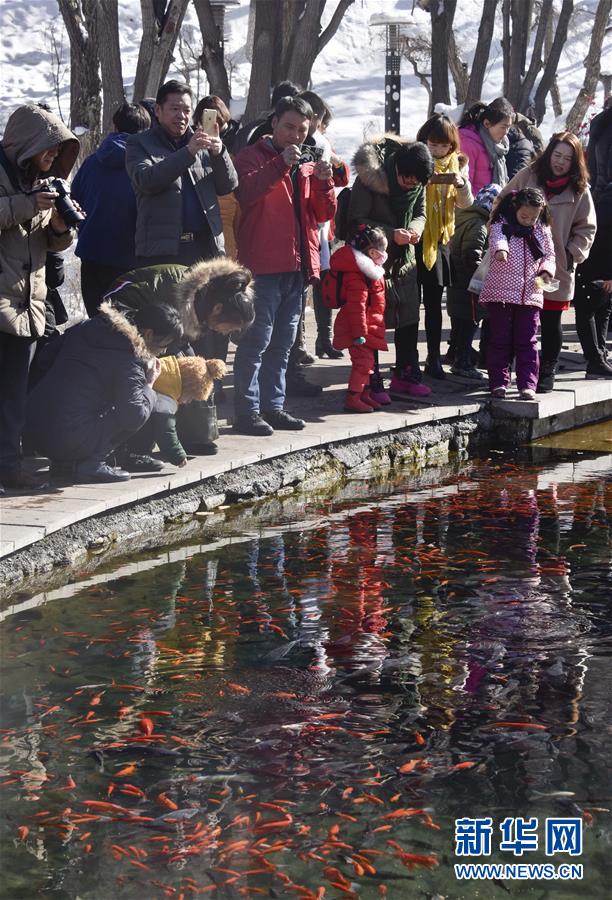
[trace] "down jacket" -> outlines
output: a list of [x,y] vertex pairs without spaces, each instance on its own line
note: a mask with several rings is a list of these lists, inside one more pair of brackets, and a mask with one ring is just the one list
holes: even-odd
[[72,231],[57,236],[50,227],[52,210],[38,211],[27,171],[28,163],[36,154],[60,144],[59,154],[48,174],[67,178],[79,152],[79,142],[60,120],[50,113],[36,106],[25,105],[19,108],[10,116],[1,142],[0,163],[0,332],[23,337],[41,337],[45,328],[45,265],[47,250],[64,250],[72,243]]
[[84,260],[102,265],[125,270],[133,268],[135,264],[134,244],[136,227],[136,202],[131,183],[126,171],[126,145],[129,134],[120,132],[113,132],[106,137],[97,150],[83,161],[72,183],[71,194],[86,212],[87,217],[80,227],[75,254]]
[[612,180],[612,106],[610,106],[592,119],[589,132],[589,141],[587,149],[588,165],[591,177],[593,195],[596,200],[603,192]]
[[492,168],[490,159],[485,146],[477,130],[474,126],[466,126],[459,129],[461,151],[469,158],[469,176],[474,196],[485,186],[492,182]]
[[292,178],[293,168],[287,165],[268,137],[263,137],[254,144],[243,149],[234,160],[240,182],[236,193],[241,211],[237,237],[239,261],[257,275],[283,273],[304,270],[309,281],[320,277],[320,249],[318,223],[332,219],[337,211],[333,177],[323,181],[314,175],[314,165],[308,162],[297,168],[298,212],[296,216],[294,185]]
[[183,213],[182,180],[184,175],[192,179],[197,197],[211,232],[218,252],[222,253],[224,249],[223,233],[218,196],[231,193],[237,186],[236,172],[226,147],[217,157],[200,150],[195,159],[185,145],[193,132],[189,129],[184,137],[182,146],[177,147],[160,126],[156,123],[152,128],[129,136],[126,149],[126,167],[136,196],[137,212],[135,250],[137,257],[178,256],[180,237],[183,231]]
[[102,303],[99,316],[84,321],[70,329],[45,348],[53,357],[52,364],[28,397],[28,420],[26,431],[37,449],[52,459],[60,461],[76,461],[89,458],[104,446],[110,432],[118,437],[135,432],[146,422],[154,407],[156,396],[146,379],[147,367],[150,357],[143,340],[136,327],[108,303]]
[[[411,142],[396,135],[386,135],[379,139],[366,142],[356,152],[353,159],[353,165],[357,175],[351,191],[348,215],[348,221],[380,227],[387,235],[389,256],[384,266],[386,274],[386,323],[388,328],[399,328],[418,322],[420,300],[417,279],[415,248],[411,244],[400,246],[394,243],[393,236],[399,222],[390,202],[389,185],[383,159],[389,141],[399,144]],[[412,189],[414,193],[414,203],[409,227],[421,236],[426,222],[425,189],[420,185]]]
[[455,232],[450,243],[450,258],[452,277],[452,284],[447,289],[447,308],[449,315],[453,318],[470,321],[477,321],[479,317],[477,303],[473,301],[474,296],[467,291],[469,283],[484,254],[488,238],[487,225],[489,212],[481,207],[473,205],[467,209],[457,211],[455,221]]
[[[489,239],[491,262],[480,297],[480,303],[506,303],[515,305],[543,307],[543,291],[536,283],[536,277],[545,272],[555,277],[555,254],[551,228],[538,221],[533,230],[544,251],[544,256],[536,260],[525,239],[514,235],[508,238],[502,231],[504,219],[491,224]],[[495,257],[495,252],[506,250],[509,256],[505,262],[498,261]]]
[[[551,216],[551,227],[554,243],[556,259],[556,277],[561,284],[556,292],[546,294],[546,302],[565,303],[573,298],[575,282],[575,266],[581,263],[588,257],[596,232],[596,213],[590,190],[588,188],[581,194],[576,194],[570,184],[558,195],[551,196],[547,200]],[[502,190],[498,196],[498,203],[507,193],[527,187],[543,189],[530,165],[516,174]]]
[[373,262],[368,256],[349,245],[344,245],[333,254],[330,261],[330,272],[335,273],[343,272],[340,297],[342,305],[335,319],[333,347],[340,350],[352,347],[355,338],[366,337],[365,346],[373,350],[388,350],[385,338],[385,292],[384,269]]

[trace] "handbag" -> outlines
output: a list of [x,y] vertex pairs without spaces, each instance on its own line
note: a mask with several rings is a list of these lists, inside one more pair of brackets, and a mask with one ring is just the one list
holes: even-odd
[[208,401],[194,401],[179,406],[176,416],[176,427],[179,440],[186,451],[195,453],[200,446],[213,444],[219,438],[219,432],[216,407],[213,394]]
[[481,294],[490,266],[491,255],[488,247],[483,256],[481,261],[472,276],[468,286],[468,291],[475,294]]

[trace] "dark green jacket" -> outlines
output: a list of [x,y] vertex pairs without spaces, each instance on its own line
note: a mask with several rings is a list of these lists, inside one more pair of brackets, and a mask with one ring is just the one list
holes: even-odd
[[[379,227],[385,232],[388,242],[388,259],[385,264],[386,278],[386,307],[385,318],[387,327],[398,328],[418,322],[420,301],[416,275],[416,259],[414,245],[396,245],[393,240],[393,231],[399,227],[396,214],[390,203],[388,179],[384,168],[383,151],[387,140],[396,140],[398,144],[405,143],[401,138],[386,138],[364,143],[355,154],[353,162],[357,177],[351,190],[348,221],[368,224]],[[413,188],[417,193],[409,227],[421,235],[425,226],[426,212],[424,187]]]
[[473,205],[468,208],[457,210],[455,218],[455,232],[450,244],[452,280],[452,285],[447,290],[447,308],[450,315],[455,318],[477,320],[475,313],[476,302],[467,290],[471,278],[482,259],[488,240],[487,224],[489,213],[480,207]]

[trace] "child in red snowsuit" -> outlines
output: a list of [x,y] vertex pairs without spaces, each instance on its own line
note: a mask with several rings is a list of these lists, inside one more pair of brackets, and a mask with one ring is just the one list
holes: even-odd
[[376,351],[388,349],[385,337],[385,286],[383,265],[386,259],[387,240],[383,230],[366,225],[360,225],[349,243],[337,250],[330,258],[330,272],[343,274],[339,297],[341,308],[335,319],[333,347],[339,350],[348,348],[352,365],[344,409],[353,412],[370,412],[382,406],[372,396],[369,384],[370,376],[375,369]]

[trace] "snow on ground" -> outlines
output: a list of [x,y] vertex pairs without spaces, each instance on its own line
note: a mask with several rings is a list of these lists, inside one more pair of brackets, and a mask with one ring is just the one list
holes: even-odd
[[[355,0],[345,15],[339,31],[315,62],[311,87],[327,99],[335,114],[329,133],[339,153],[348,159],[365,134],[382,132],[384,125],[384,28],[369,26],[372,15],[384,20],[397,16],[404,20],[412,18],[417,29],[429,30],[429,15],[408,0]],[[54,82],[58,67],[52,63],[55,47],[63,59],[59,74],[59,100],[63,115],[67,118],[69,103],[68,41],[55,0],[0,0],[0,132],[13,108],[23,102],[44,100],[57,110]],[[580,0],[576,4],[568,40],[559,66],[558,77],[564,112],[569,111],[584,76],[583,61],[587,53],[597,0]],[[240,0],[240,5],[228,8],[226,15],[226,57],[230,63],[233,95],[232,110],[238,116],[245,107],[250,67],[245,50],[249,12],[248,0]],[[139,0],[122,0],[119,11],[123,74],[128,97],[132,87],[138,53],[141,20]],[[427,116],[427,94],[405,60],[402,70],[401,133],[413,136]],[[457,44],[469,64],[473,55],[482,5],[480,0],[459,0],[455,21]],[[500,36],[496,31],[482,99],[491,99],[501,93],[502,67]],[[556,122],[550,108],[541,129],[547,135],[563,126],[563,117]],[[612,40],[608,37],[602,69],[612,71]],[[190,4],[185,21],[186,27],[197,27],[195,12]],[[603,94],[600,84],[593,109],[601,108]],[[328,0],[326,15],[330,18],[337,0]],[[202,72],[201,95],[206,90]]]

